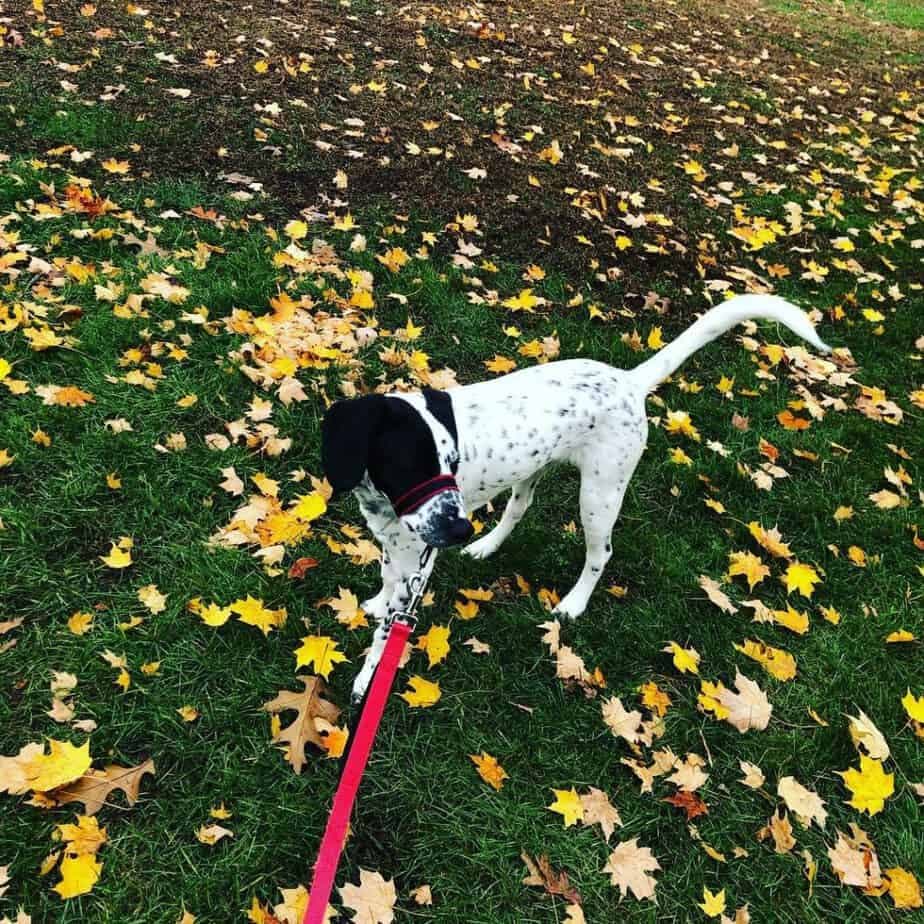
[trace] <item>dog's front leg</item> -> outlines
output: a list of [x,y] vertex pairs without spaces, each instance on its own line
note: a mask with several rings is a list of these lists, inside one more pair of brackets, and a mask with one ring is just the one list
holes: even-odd
[[363,698],[382,655],[392,620],[399,614],[405,611],[411,600],[412,593],[410,580],[413,574],[419,571],[423,574],[425,584],[432,570],[436,554],[431,553],[428,559],[422,563],[423,554],[427,547],[422,541],[415,539],[401,543],[391,550],[391,565],[394,570],[395,582],[391,596],[386,605],[383,618],[379,620],[374,633],[372,642],[361,669],[354,682],[352,693],[352,699],[355,704]]
[[365,613],[371,616],[378,621],[382,621],[386,617],[388,604],[394,592],[400,577],[392,563],[388,548],[383,546],[382,551],[381,571],[382,587],[377,595],[362,602],[361,607]]

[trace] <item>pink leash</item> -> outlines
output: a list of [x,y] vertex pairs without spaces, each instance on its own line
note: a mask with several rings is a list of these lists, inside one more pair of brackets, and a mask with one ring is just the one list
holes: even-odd
[[[365,769],[406,642],[416,623],[415,610],[423,594],[425,578],[419,570],[410,579],[411,598],[405,612],[395,614],[381,658],[375,672],[356,728],[354,732],[314,867],[314,875],[302,924],[324,924],[326,913],[358,788]],[[422,570],[433,551],[429,546],[422,555],[421,566]]]

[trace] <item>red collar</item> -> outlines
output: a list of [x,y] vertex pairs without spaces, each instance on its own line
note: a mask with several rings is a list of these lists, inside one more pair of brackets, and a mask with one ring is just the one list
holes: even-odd
[[449,474],[440,474],[417,485],[392,502],[393,508],[398,516],[404,516],[415,511],[431,498],[445,491],[458,491],[459,487],[453,475]]

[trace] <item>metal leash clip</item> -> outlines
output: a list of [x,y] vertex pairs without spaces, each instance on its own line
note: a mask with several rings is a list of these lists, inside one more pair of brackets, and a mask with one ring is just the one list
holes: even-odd
[[426,579],[422,571],[415,571],[408,579],[410,594],[409,600],[405,608],[397,611],[390,615],[386,624],[390,627],[395,620],[399,620],[415,629],[417,624],[417,619],[416,611],[423,597],[426,585]]

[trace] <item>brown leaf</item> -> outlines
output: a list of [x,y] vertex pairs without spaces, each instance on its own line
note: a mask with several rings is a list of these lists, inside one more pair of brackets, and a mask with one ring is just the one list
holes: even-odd
[[301,557],[294,562],[290,567],[288,573],[288,578],[297,580],[303,578],[306,572],[311,569],[318,567],[319,561],[310,557]]
[[53,793],[55,800],[59,804],[75,801],[83,802],[85,815],[94,815],[105,805],[111,792],[116,789],[121,790],[125,795],[129,805],[134,805],[139,798],[141,781],[145,774],[155,775],[154,761],[150,759],[132,768],[127,768],[116,765],[108,765],[101,771],[92,769],[75,782]]
[[300,692],[282,690],[275,698],[263,705],[263,710],[274,713],[286,710],[295,710],[298,714],[290,725],[280,730],[273,738],[273,742],[286,742],[289,746],[285,756],[297,774],[301,773],[306,761],[304,750],[309,742],[324,751],[324,743],[320,734],[316,729],[314,719],[318,716],[335,725],[341,710],[333,704],[321,698],[325,688],[322,680],[315,676],[297,678],[305,684],[305,690]]
[[708,805],[695,793],[682,790],[673,795],[661,800],[684,810],[688,821],[700,815],[708,814]]
[[577,890],[571,886],[567,872],[563,871],[556,873],[552,868],[547,856],[543,855],[537,856],[534,861],[526,852],[522,852],[521,856],[530,874],[522,880],[524,884],[542,887],[551,895],[561,895],[571,902],[580,904],[581,898]]
[[772,836],[775,847],[775,852],[782,854],[791,851],[796,845],[792,827],[785,812],[781,816],[778,808],[766,827],[759,831],[757,837],[762,841],[768,836]]

